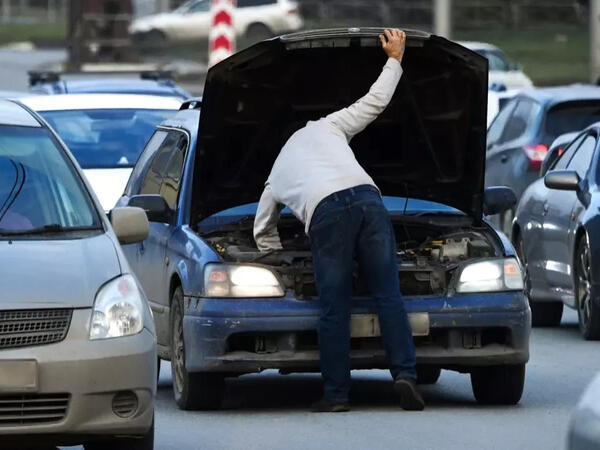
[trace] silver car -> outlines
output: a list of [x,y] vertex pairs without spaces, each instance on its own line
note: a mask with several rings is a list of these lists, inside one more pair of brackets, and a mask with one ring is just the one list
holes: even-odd
[[39,116],[17,103],[0,99],[0,287],[0,431],[3,448],[24,444],[69,445],[83,443],[85,448],[152,449],[154,437],[154,398],[156,387],[156,340],[152,316],[145,297],[122,254],[119,243],[141,242],[148,235],[148,222],[143,210],[136,208],[115,208],[108,219],[66,147]]

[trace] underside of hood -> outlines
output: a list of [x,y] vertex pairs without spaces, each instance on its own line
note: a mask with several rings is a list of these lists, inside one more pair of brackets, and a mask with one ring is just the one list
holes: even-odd
[[[193,207],[193,218],[198,220],[231,207],[257,201],[279,151],[293,132],[313,120],[350,105],[367,93],[371,85],[378,77],[386,60],[378,38],[383,29],[327,30],[298,33],[262,42],[227,59],[209,70],[205,86],[195,163]],[[394,97],[386,111],[351,143],[358,161],[374,180],[384,195],[427,199],[452,206],[470,215],[477,221],[481,220],[485,162],[488,66],[485,58],[451,41],[421,32],[407,30],[407,47],[402,65],[404,73]]]

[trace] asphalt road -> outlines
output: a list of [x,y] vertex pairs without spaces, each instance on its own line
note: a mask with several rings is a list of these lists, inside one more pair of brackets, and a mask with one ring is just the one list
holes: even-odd
[[468,376],[444,370],[437,385],[421,387],[428,407],[422,412],[403,412],[392,392],[388,372],[379,370],[357,371],[352,373],[351,412],[335,414],[316,414],[308,412],[310,404],[320,396],[320,376],[315,374],[279,375],[275,370],[228,380],[223,410],[207,412],[179,411],[172,397],[170,365],[163,362],[156,401],[156,428],[155,449],[160,450],[209,450],[232,449],[255,450],[287,449],[351,450],[404,449],[416,450],[513,449],[564,449],[570,413],[589,382],[600,369],[599,342],[585,342],[580,338],[575,312],[567,310],[560,328],[534,329],[531,341],[531,359],[527,366],[527,375],[524,395],[519,405],[510,407],[479,406],[473,399]]

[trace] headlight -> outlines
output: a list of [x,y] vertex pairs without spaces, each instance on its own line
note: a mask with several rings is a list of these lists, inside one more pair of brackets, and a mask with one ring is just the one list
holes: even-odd
[[458,280],[456,291],[460,293],[485,292],[519,290],[523,290],[523,278],[520,266],[514,257],[504,259],[492,259],[468,264],[463,267]]
[[140,333],[143,328],[144,302],[135,280],[131,275],[123,275],[108,283],[99,290],[95,300],[90,327],[90,340],[129,336]]
[[284,296],[284,290],[278,279],[272,271],[266,268],[248,265],[239,265],[211,264],[206,266],[204,274],[204,295],[207,297],[280,297]]

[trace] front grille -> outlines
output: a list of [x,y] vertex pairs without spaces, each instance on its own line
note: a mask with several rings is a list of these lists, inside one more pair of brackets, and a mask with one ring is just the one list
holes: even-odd
[[0,349],[5,349],[48,344],[59,342],[65,338],[68,331],[72,315],[72,309],[41,309],[39,310],[24,310],[0,311]]
[[4,396],[0,395],[0,427],[5,426],[31,425],[58,422],[64,419],[67,413],[69,401],[69,394],[29,394],[25,395],[14,395]]

